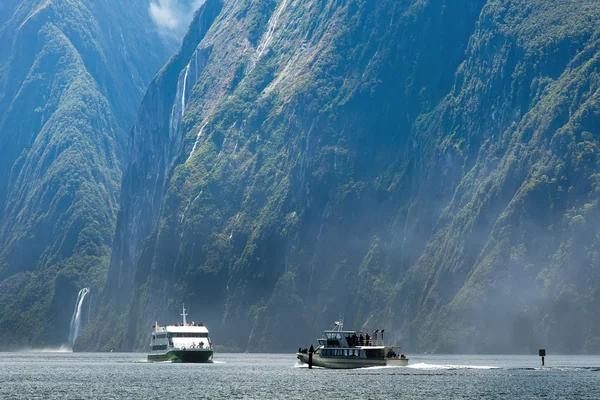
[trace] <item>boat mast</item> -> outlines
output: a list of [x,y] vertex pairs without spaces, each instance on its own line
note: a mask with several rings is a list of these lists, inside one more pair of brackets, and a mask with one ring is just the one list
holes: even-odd
[[187,314],[185,309],[185,305],[183,303],[183,310],[182,314],[179,315],[182,315],[183,319],[183,326],[187,326],[186,317],[189,314]]
[[335,321],[335,325],[333,331],[342,331],[343,329],[343,314],[341,314],[339,320],[337,321]]

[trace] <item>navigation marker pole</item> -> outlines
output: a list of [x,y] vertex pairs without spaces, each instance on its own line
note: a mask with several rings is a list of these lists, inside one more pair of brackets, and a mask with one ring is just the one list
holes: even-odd
[[541,358],[542,362],[542,366],[546,365],[545,364],[545,362],[546,350],[544,349],[539,349],[539,355]]
[[312,369],[313,359],[314,348],[312,344],[311,345],[308,354],[309,355],[308,360],[308,368],[311,369]]

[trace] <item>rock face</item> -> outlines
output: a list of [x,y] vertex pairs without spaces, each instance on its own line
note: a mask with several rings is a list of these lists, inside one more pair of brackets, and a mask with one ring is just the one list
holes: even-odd
[[119,185],[127,131],[131,126],[136,108],[149,81],[167,58],[168,51],[154,31],[145,1],[137,0],[121,4],[106,0],[82,1],[59,0],[39,1],[19,1],[7,0],[0,5],[0,308],[0,346],[47,346],[67,343],[69,324],[79,289],[90,286],[92,291],[86,301],[93,301],[105,284],[118,207]]
[[142,349],[152,321],[176,318],[181,302],[185,302],[192,316],[205,319],[217,342],[228,348],[253,351],[295,349],[343,314],[346,325],[361,329],[385,328],[389,340],[402,342],[409,351],[528,351],[542,344],[562,352],[600,351],[600,320],[594,310],[599,301],[598,219],[598,7],[596,2],[461,0],[397,1],[207,0],[197,13],[181,48],[149,87],[129,139],[129,157],[122,186],[121,205],[104,308],[81,342],[82,349]]

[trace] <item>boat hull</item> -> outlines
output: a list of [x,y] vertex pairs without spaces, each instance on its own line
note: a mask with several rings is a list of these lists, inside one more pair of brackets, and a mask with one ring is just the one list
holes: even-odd
[[212,362],[213,352],[212,350],[171,350],[165,353],[148,354],[148,361],[153,361],[157,362],[164,361],[178,362],[189,363],[205,363]]
[[[312,365],[319,367],[333,369],[350,369],[374,367],[397,366],[407,366],[409,361],[408,358],[400,359],[393,358],[383,359],[351,359],[340,357],[322,357],[316,353],[313,354]],[[297,353],[297,357],[302,363],[309,364],[309,355],[305,353]]]

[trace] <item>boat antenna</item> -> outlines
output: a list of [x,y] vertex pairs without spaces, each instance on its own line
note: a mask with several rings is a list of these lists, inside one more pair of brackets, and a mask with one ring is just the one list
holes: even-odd
[[336,323],[335,324],[334,331],[342,331],[343,329],[343,314],[341,314],[339,320],[334,322]]
[[183,326],[187,326],[186,317],[189,314],[187,314],[185,309],[185,305],[183,303],[183,310],[182,314],[179,315],[182,315],[183,319]]

